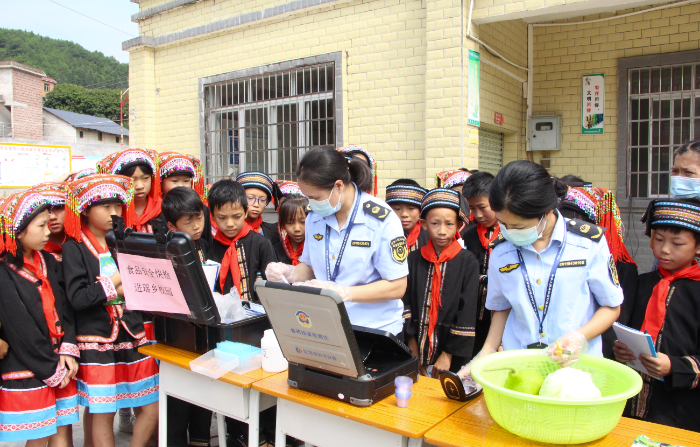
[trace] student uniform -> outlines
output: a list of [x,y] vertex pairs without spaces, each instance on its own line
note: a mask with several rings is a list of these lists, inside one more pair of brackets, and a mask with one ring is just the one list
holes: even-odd
[[[672,367],[671,374],[661,381],[644,374],[642,391],[636,396],[629,400],[624,415],[679,428],[700,432],[700,352],[700,324],[697,319],[700,314],[700,282],[691,279],[683,278],[674,280],[671,284],[666,302],[666,314],[655,344],[656,351],[669,356]],[[639,284],[637,297],[630,321],[630,327],[641,330],[647,307],[654,288],[662,277],[657,270],[639,276]]]
[[419,222],[415,225],[420,228],[419,234],[415,244],[408,246],[408,250],[409,254],[420,249],[422,247],[426,245],[430,240],[430,238],[427,231],[423,230]]
[[[623,294],[618,279],[615,265],[604,238],[604,228],[576,220],[566,220],[556,211],[558,216],[549,245],[538,254],[531,245],[518,247],[499,236],[491,253],[488,270],[489,274],[486,308],[495,311],[512,310],[508,317],[503,337],[504,350],[523,349],[540,341],[547,346],[566,334],[584,326],[601,306],[616,307],[623,303]],[[600,336],[589,341],[588,354],[602,356],[602,340]],[[549,306],[545,307],[546,290],[555,261],[557,265]],[[523,273],[527,274],[531,285],[537,314],[529,297]],[[539,320],[545,312],[541,333]],[[518,255],[519,251],[522,256],[522,262]]]
[[281,241],[277,225],[276,223],[273,223],[262,221],[258,229],[254,229],[253,231],[263,236],[270,241],[273,246],[277,243]]
[[[381,280],[390,281],[406,277],[408,273],[406,240],[399,218],[386,203],[358,189],[355,184],[355,197],[347,219],[340,229],[335,214],[325,217],[312,212],[307,216],[305,228],[305,246],[299,261],[311,267],[316,279],[335,282],[344,286],[356,286],[368,284]],[[403,304],[401,299],[397,299],[375,303],[365,303],[345,302],[351,324],[385,330],[397,335],[403,331]],[[340,251],[347,234],[347,240],[341,257]]]
[[59,369],[59,355],[80,356],[76,341],[74,314],[63,289],[59,265],[52,255],[46,252],[41,252],[42,271],[49,282],[54,295],[57,329],[63,332],[63,337],[55,340],[49,333],[39,290],[41,282],[24,271],[8,264],[0,263],[0,321],[4,333],[2,338],[11,346],[6,355],[0,362],[0,371],[2,375],[2,385],[0,389],[0,442],[9,442],[43,438],[55,434],[58,426],[71,425],[78,422],[78,399],[75,379],[64,388],[59,387],[65,373]]
[[[433,365],[443,351],[461,359],[470,359],[473,355],[475,343],[475,328],[477,313],[477,291],[479,276],[479,268],[477,258],[467,250],[462,250],[452,259],[441,263],[441,300],[433,336],[433,350],[430,354],[428,327],[431,305],[431,291],[434,269],[434,265],[423,257],[419,249],[408,255],[409,276],[407,288],[404,298],[405,340],[415,336],[419,349],[419,358],[422,366]],[[458,367],[464,364],[463,360],[452,363]]]

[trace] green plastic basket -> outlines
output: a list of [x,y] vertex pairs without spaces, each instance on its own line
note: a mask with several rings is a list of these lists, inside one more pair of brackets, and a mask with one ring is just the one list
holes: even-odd
[[587,442],[603,437],[612,431],[619,421],[627,399],[639,393],[643,384],[639,373],[622,364],[596,356],[586,355],[571,367],[590,373],[595,384],[601,390],[602,398],[582,400],[566,400],[525,394],[502,388],[509,371],[486,372],[486,370],[502,367],[537,370],[544,377],[560,368],[538,350],[516,350],[497,353],[480,358],[471,367],[472,378],[483,386],[484,397],[491,416],[500,426],[515,434],[534,441],[557,444],[575,444]]

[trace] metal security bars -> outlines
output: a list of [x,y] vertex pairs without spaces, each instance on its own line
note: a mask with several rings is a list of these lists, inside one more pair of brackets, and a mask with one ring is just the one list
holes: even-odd
[[204,129],[205,173],[208,183],[249,171],[263,171],[276,180],[294,180],[298,161],[308,149],[316,147],[336,147],[335,67],[333,63],[307,66],[250,77],[209,84],[204,87]]
[[629,70],[628,166],[628,197],[663,197],[669,195],[670,177],[674,149],[686,142],[700,136],[700,65],[691,64],[660,66]]

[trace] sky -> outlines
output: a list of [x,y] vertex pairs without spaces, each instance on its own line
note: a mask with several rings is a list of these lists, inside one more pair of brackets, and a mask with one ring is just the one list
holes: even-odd
[[[124,0],[0,0],[0,28],[27,30],[48,37],[75,42],[90,51],[99,51],[108,56],[112,56],[121,62],[129,62],[129,53],[122,50],[122,42],[138,36],[138,25],[131,21],[131,16],[139,11],[138,4]],[[78,12],[104,23],[99,23],[73,11]]]

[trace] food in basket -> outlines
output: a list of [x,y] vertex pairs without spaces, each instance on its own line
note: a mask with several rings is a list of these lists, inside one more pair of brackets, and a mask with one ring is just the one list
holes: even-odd
[[544,380],[541,374],[534,370],[519,370],[514,368],[506,367],[497,369],[487,370],[490,372],[504,370],[509,370],[507,378],[504,384],[504,388],[525,394],[538,395]]
[[566,367],[558,370],[548,375],[544,381],[538,395],[545,397],[552,397],[572,400],[601,398],[601,392],[593,382],[591,374],[577,369]]

